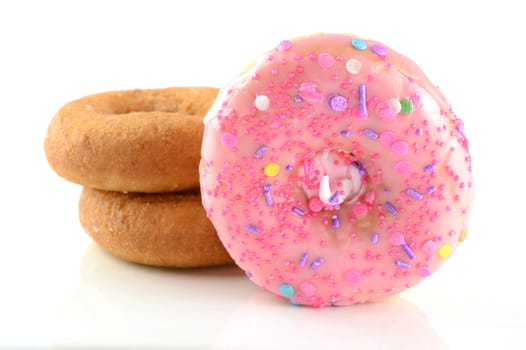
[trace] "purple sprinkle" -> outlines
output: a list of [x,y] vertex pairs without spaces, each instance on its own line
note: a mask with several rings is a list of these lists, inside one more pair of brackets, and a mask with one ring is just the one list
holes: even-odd
[[363,169],[363,164],[359,161],[354,161],[350,164],[353,166],[357,168],[358,169]]
[[421,136],[423,132],[424,131],[420,128],[417,128],[415,132],[415,133],[417,136]]
[[285,168],[285,170],[290,171],[292,170],[292,165],[288,164],[287,165]]
[[272,199],[270,191],[265,191],[264,193],[264,197],[268,206],[271,206],[273,203],[273,199]]
[[294,97],[294,101],[298,103],[303,101],[303,98],[301,96],[297,95],[295,96]]
[[387,55],[387,51],[385,47],[380,45],[373,45],[372,47],[372,51],[377,55],[383,58],[384,57]]
[[341,136],[346,137],[346,138],[350,136],[351,132],[348,130],[344,130],[340,132]]
[[392,203],[388,202],[387,201],[384,205],[387,210],[393,215],[397,215],[398,212],[396,208]]
[[364,129],[363,133],[367,136],[372,139],[376,139],[378,138],[378,134],[370,129],[366,128],[367,129]]
[[428,192],[426,193],[430,193],[429,194],[434,192],[436,191],[436,187],[435,186],[431,186],[429,187],[428,187],[426,191]]
[[306,253],[302,253],[302,255],[300,257],[299,263],[300,267],[304,267],[306,262],[308,258],[308,254]]
[[310,266],[310,268],[314,270],[315,269],[316,269],[324,262],[323,258],[318,258],[312,262]]
[[347,101],[345,97],[341,95],[335,94],[329,96],[328,101],[329,108],[336,111],[342,111],[346,109],[347,105]]
[[410,196],[418,200],[422,200],[424,196],[423,195],[417,191],[411,188],[410,188],[406,190],[406,193]]
[[462,138],[466,139],[466,136],[464,132],[463,133],[463,129],[459,126],[457,126],[456,129],[458,133],[462,136]]
[[404,269],[408,269],[410,268],[410,264],[407,263],[403,261],[399,260],[395,260],[395,265],[399,267]]
[[406,254],[408,255],[409,259],[413,260],[415,258],[415,254],[414,253],[408,245],[404,242],[403,241],[402,245],[401,245]]
[[260,147],[259,147],[255,154],[256,157],[259,158],[263,156],[263,155],[267,150],[267,146],[263,145]]
[[260,233],[260,231],[258,227],[254,225],[251,224],[247,224],[246,227],[246,231],[247,231],[256,235]]
[[252,273],[248,271],[245,272],[245,273],[248,278],[252,278]]
[[267,192],[271,190],[272,189],[272,185],[270,184],[266,184],[263,186],[264,192]]
[[429,173],[430,172],[434,171],[435,167],[435,165],[433,164],[428,164],[430,165],[426,165],[423,169],[424,171]]
[[329,199],[329,203],[333,204],[334,203],[338,201],[339,193],[337,190]]
[[367,115],[366,100],[366,88],[364,84],[361,84],[359,87],[359,97],[360,113],[362,116],[366,116]]
[[371,242],[372,244],[376,244],[378,241],[379,237],[378,233],[373,233],[373,235],[371,237]]
[[340,226],[340,221],[338,216],[334,215],[333,217],[332,215],[332,228],[338,229]]
[[292,210],[294,213],[300,216],[304,216],[305,215],[305,211],[302,209],[295,206],[294,206]]
[[364,176],[366,174],[366,170],[362,168],[363,169],[359,169],[359,172],[360,176]]

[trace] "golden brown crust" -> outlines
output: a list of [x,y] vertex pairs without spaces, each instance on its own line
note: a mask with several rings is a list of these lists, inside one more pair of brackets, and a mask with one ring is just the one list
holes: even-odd
[[114,255],[129,261],[148,265],[172,267],[193,267],[223,265],[234,263],[221,243],[202,206],[199,194],[195,193],[177,194],[173,193],[157,194],[120,193],[84,188],[80,196],[79,207],[80,222],[87,233],[102,247]]
[[169,192],[180,191],[199,187],[198,167],[203,130],[202,120],[217,95],[218,89],[205,87],[187,87],[183,88],[173,88],[108,92],[85,97],[67,104],[60,109],[50,123],[44,143],[44,147],[48,162],[57,174],[68,180],[85,186],[112,191],[133,192]]

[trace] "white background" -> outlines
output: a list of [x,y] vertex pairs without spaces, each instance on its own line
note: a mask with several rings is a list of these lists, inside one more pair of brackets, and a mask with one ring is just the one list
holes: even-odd
[[[0,220],[0,348],[71,348],[310,349],[496,349],[526,349],[525,255],[526,241],[523,182],[526,145],[526,77],[525,22],[520,1],[301,1],[189,1],[153,1],[24,1],[0,2],[0,181],[2,186]],[[467,240],[438,272],[419,285],[385,303],[319,310],[294,307],[252,285],[236,267],[185,271],[149,268],[125,263],[103,252],[89,239],[78,223],[77,204],[81,188],[60,178],[48,167],[42,147],[46,129],[54,113],[66,102],[93,93],[109,90],[194,85],[222,86],[256,56],[286,38],[319,32],[351,32],[381,41],[412,58],[442,90],[465,123],[472,154],[477,195]]]

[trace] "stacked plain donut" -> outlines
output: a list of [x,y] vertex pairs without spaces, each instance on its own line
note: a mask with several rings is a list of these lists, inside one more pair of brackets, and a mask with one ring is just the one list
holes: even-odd
[[64,105],[53,118],[48,128],[44,146],[49,165],[59,175],[67,180],[84,186],[79,200],[79,217],[84,230],[101,246],[114,255],[129,261],[155,266],[192,267],[228,264],[232,261],[220,242],[201,205],[199,190],[198,166],[203,129],[202,119],[217,95],[217,89],[202,87],[188,87],[107,92],[88,96]]

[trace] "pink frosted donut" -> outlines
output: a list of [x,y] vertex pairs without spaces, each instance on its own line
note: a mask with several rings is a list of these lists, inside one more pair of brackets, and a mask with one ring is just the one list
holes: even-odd
[[411,287],[432,274],[466,237],[468,217],[473,196],[471,162],[462,122],[455,116],[445,98],[414,63],[381,43],[349,35],[320,34],[279,43],[277,47],[265,54],[222,91],[206,117],[200,169],[200,179],[203,204],[223,243],[235,261],[256,284],[295,303],[314,306],[341,305],[381,300]]

